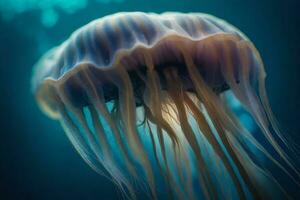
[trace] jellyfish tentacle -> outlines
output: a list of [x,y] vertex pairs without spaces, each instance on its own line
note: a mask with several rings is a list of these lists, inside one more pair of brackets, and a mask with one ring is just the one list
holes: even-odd
[[[256,170],[262,175],[270,179],[277,187],[282,193],[287,194],[280,185],[278,185],[276,180],[268,173],[262,169],[257,166],[250,158],[246,159],[245,160],[245,156],[249,157],[247,153],[242,147],[245,142],[241,139],[244,137],[248,139],[263,152],[266,156],[286,173],[289,177],[293,179],[293,178],[287,170],[283,168],[283,166],[279,163],[269,154],[267,152],[249,133],[245,132],[245,128],[241,126],[240,122],[236,119],[231,111],[227,110],[223,110],[223,108],[226,108],[226,105],[222,104],[217,96],[212,96],[211,99],[218,108],[218,110],[215,110],[213,113],[220,112],[220,114],[229,117],[224,118],[220,118],[224,127],[226,128],[225,134],[226,134],[230,142],[234,148],[239,148],[235,151],[239,159],[243,161],[241,162],[244,166],[248,174],[256,175]],[[252,182],[259,188],[263,188],[262,182],[260,181],[258,176],[254,177],[251,176]],[[270,193],[266,193],[267,191],[260,190],[260,197],[267,197],[267,195],[274,196]],[[239,140],[240,144],[236,144]],[[241,135],[242,133],[246,133],[246,137],[245,134]],[[248,181],[245,182],[249,185]]]
[[[153,113],[151,118],[154,119],[152,120],[157,119],[155,122],[157,128],[157,132],[160,144],[161,149],[162,147],[162,152],[166,169],[169,171],[169,168],[166,157],[166,153],[162,127],[160,123],[156,123],[159,121],[165,125],[167,127],[167,123],[163,120],[161,109],[162,102],[161,97],[160,84],[158,76],[156,72],[155,73],[155,68],[151,58],[149,54],[144,54],[145,61],[147,66],[147,76],[146,85],[147,87],[145,95],[147,96],[147,91],[150,98],[145,100],[146,104],[148,103],[150,108],[148,114]],[[171,134],[172,135],[168,135],[171,139],[172,140],[173,144],[177,145],[178,143],[176,133],[171,129],[173,128],[169,127],[167,129],[167,134]]]
[[[182,188],[178,187],[172,174],[167,159],[166,149],[164,140],[164,136],[168,136],[171,140],[172,144],[172,148],[174,152],[175,159],[179,159],[176,156],[177,150],[180,151],[180,144],[177,135],[173,129],[163,117],[163,105],[167,103],[163,101],[163,93],[161,89],[161,84],[150,54],[144,51],[144,57],[147,68],[146,77],[141,79],[145,81],[146,89],[144,95],[144,106],[146,113],[147,118],[156,125],[156,131],[158,139],[162,153],[164,165],[165,165],[166,169],[165,168],[166,176],[169,181],[167,181],[167,188],[172,187],[179,196],[182,196],[181,192]],[[179,177],[183,177],[181,169],[177,167],[179,171]],[[190,192],[188,196],[193,196]],[[187,184],[192,185],[188,181]],[[165,132],[168,135],[164,135]]]
[[151,170],[151,165],[144,147],[140,139],[136,129],[136,109],[131,81],[127,71],[123,67],[121,64],[116,67],[117,70],[113,73],[115,73],[119,80],[112,80],[118,88],[119,96],[119,107],[121,116],[120,117],[124,129],[124,133],[128,135],[128,142],[131,149],[136,156],[138,160],[143,167],[149,184],[149,187],[154,199],[157,199],[155,188],[155,181],[152,169]]
[[[220,99],[214,99],[215,103],[219,104],[219,109],[223,114],[228,116],[228,118],[222,118],[223,124],[226,129],[225,133],[227,136],[234,149],[237,149],[236,154],[242,162],[248,174],[251,175],[252,182],[256,185],[257,188],[264,188],[270,184],[266,184],[262,185],[261,183],[268,181],[272,181],[272,185],[276,186],[279,190],[275,195],[267,191],[271,190],[259,190],[261,197],[266,198],[276,197],[276,195],[279,195],[279,191],[287,197],[289,196],[283,188],[279,185],[274,177],[265,169],[258,166],[254,161],[252,157],[252,161],[245,149],[246,145],[244,139],[252,143],[268,158],[277,166],[285,172],[289,177],[293,179],[288,171],[265,150],[245,128],[241,124],[239,120],[237,120],[233,113],[229,110],[225,110],[221,109],[227,107],[218,100]],[[262,182],[262,177],[264,179]]]
[[[250,82],[250,76],[252,75],[250,69],[252,67],[258,67],[258,73],[264,73],[261,71],[262,65],[255,66],[251,66],[250,54],[251,46],[248,41],[241,41],[236,44],[236,49],[239,56],[239,63],[240,67],[239,74],[240,83],[238,84],[232,76],[233,72],[231,56],[223,56],[224,64],[222,68],[222,72],[233,92],[236,96],[242,103],[254,119],[259,126],[263,133],[266,138],[270,143],[275,150],[285,162],[297,175],[299,177],[300,175],[298,171],[294,166],[290,158],[280,146],[273,136],[270,130],[268,123],[268,118],[265,111],[264,107],[261,103],[259,98],[256,94],[253,87]],[[222,45],[221,52],[230,52],[225,49],[229,46]],[[280,134],[276,131],[279,131],[275,124],[275,129],[276,134]],[[260,83],[260,89],[263,93],[262,88],[262,83]],[[295,182],[299,185],[298,181]]]
[[[79,111],[74,113],[75,114],[79,120],[81,125],[82,125],[85,132],[87,133],[88,139],[92,147],[94,152],[97,156],[101,160],[107,164],[108,164],[109,168],[116,170],[116,175],[122,175],[122,179],[127,181],[123,183],[125,183],[129,185],[129,183],[118,168],[109,144],[108,140],[105,135],[103,126],[99,123],[100,121],[96,112],[93,106],[86,106],[87,109],[91,115],[93,128],[95,129],[94,134],[93,132],[90,128],[88,124],[88,120],[83,111],[83,108],[75,109]],[[91,88],[86,85],[87,84],[89,79],[88,79],[84,81],[81,79],[84,77],[76,77],[76,81],[81,82],[85,82],[82,84],[85,89],[86,92],[90,91]],[[103,154],[103,159],[99,153],[102,152]],[[85,74],[85,70],[84,72],[84,76]]]
[[[166,168],[164,172],[162,171],[167,180],[166,185],[167,183],[167,187],[173,190],[175,190],[175,192],[180,198],[178,199],[184,199],[182,189],[176,182],[174,177],[174,174],[172,174],[168,163],[167,162],[167,156],[163,157],[163,159]],[[166,129],[165,130],[164,126],[159,123],[155,116],[151,113],[151,109],[146,105],[144,105],[146,113],[146,115],[149,121],[150,121],[157,126],[160,126],[161,132],[163,128],[166,133],[169,127]],[[190,171],[188,176],[189,176],[186,181],[186,188],[188,188],[192,186],[190,174]],[[172,156],[176,159],[179,159],[176,154],[177,150],[176,145],[175,147],[173,142],[172,144],[172,150],[174,150],[174,155]],[[179,175],[183,180],[182,170],[181,172],[178,165],[178,163],[175,164],[178,166],[176,166],[179,171]],[[157,151],[156,152],[155,158],[156,156],[157,158],[156,160],[162,170],[162,168],[160,162],[158,158]],[[166,144],[162,141],[159,141],[159,143],[160,147]],[[193,194],[190,192],[188,192],[189,197],[192,197],[189,199],[193,199]],[[153,132],[151,137],[152,138],[153,138]],[[152,132],[151,128],[149,128],[151,132]],[[155,139],[152,139],[153,141],[155,144],[154,140]],[[177,144],[180,145],[180,143]],[[157,132],[159,135],[158,131]],[[163,134],[162,137],[164,136]],[[190,163],[185,163],[188,164]]]
[[108,174],[104,173],[101,169],[100,170],[98,164],[93,161],[91,155],[89,155],[90,153],[89,147],[88,147],[83,138],[81,138],[78,127],[75,124],[70,117],[65,107],[62,103],[58,103],[58,109],[60,113],[61,117],[60,116],[60,121],[63,127],[66,132],[67,137],[69,138],[74,147],[81,156],[95,171],[101,175],[102,175],[108,179],[111,179],[106,175]]
[[[229,131],[226,131],[226,133],[230,142],[234,147],[234,148],[238,150],[236,152],[236,156],[241,159],[245,164],[245,168],[250,175],[251,173],[251,178],[258,188],[262,188],[259,190],[260,194],[261,197],[258,199],[280,199],[285,198],[290,199],[288,194],[284,190],[277,182],[274,178],[270,173],[259,166],[252,160],[246,151],[243,146],[243,143],[238,142],[236,137],[232,135]],[[270,184],[270,181],[272,181],[272,184]],[[262,182],[266,184],[262,185]],[[273,188],[268,188],[269,186]]]
[[158,122],[161,122],[164,128],[168,129],[167,133],[173,142],[174,146],[178,144],[178,139],[176,134],[168,124],[163,118],[162,113],[162,106],[161,108],[162,102],[161,97],[162,95],[160,89],[161,88],[159,78],[157,72],[155,71],[155,67],[151,58],[149,54],[144,53],[144,56],[147,68],[147,80],[146,86],[147,84],[149,91],[150,89],[150,99],[149,97],[150,103],[150,107],[153,108],[153,112],[158,120]]
[[[229,116],[226,120],[225,118],[223,124],[227,124],[228,129],[233,135],[229,135],[227,131],[228,137],[232,139],[230,140],[235,140],[234,144],[239,143],[237,145],[240,152],[242,152],[239,156],[244,158],[246,155],[248,160],[248,165],[251,165],[252,170],[251,174],[256,174],[256,171],[267,178],[269,180],[265,179],[264,181],[272,181],[272,184],[276,186],[279,191],[287,197],[289,197],[289,196],[282,186],[280,186],[277,181],[264,167],[260,167],[256,164],[254,162],[253,157],[251,161],[247,153],[246,152],[245,147],[247,147],[247,145],[245,145],[245,140],[251,143],[261,152],[272,162],[291,178],[293,180],[296,182],[295,178],[287,171],[287,169],[282,166],[282,164],[277,161],[251,134],[241,123],[237,118],[234,113],[229,110],[228,105],[224,104],[224,102],[219,102],[220,106],[225,109],[221,111],[224,112]],[[270,194],[267,189],[264,193],[264,194],[272,197],[276,197],[276,195]],[[279,192],[276,194],[279,195]],[[258,177],[258,179],[260,178],[262,177]]]
[[[147,82],[148,90],[146,90],[146,92],[148,91],[149,93],[149,107],[148,114],[150,117],[150,113],[154,112],[154,116],[150,118],[152,118],[153,123],[155,118],[163,119],[159,111],[161,108],[161,101],[159,98],[160,94],[157,93],[159,93],[158,86],[157,76],[153,70],[149,69],[149,71],[147,73],[147,78],[148,76]],[[164,140],[163,133],[162,129],[160,125],[160,124],[155,123],[158,125],[156,127],[159,141],[162,152],[164,163],[167,170],[168,172],[169,170],[169,166],[167,162],[166,156],[166,152]],[[151,109],[152,107],[152,111]]]
[[[266,77],[266,73],[264,69],[264,65],[261,57],[258,51],[253,44],[249,42],[248,44],[250,45],[252,50],[253,50],[256,63],[255,62],[255,67],[258,66],[258,75],[257,79],[258,83],[258,87],[259,97],[266,113],[268,117],[269,122],[270,122],[272,127],[277,135],[285,145],[287,148],[293,151],[293,147],[292,149],[291,144],[292,141],[287,141],[287,138],[283,136],[280,130],[277,120],[274,115],[271,109],[271,108],[266,91],[265,81]],[[296,146],[296,152],[297,150],[298,146]]]
[[[147,122],[146,121],[150,134],[152,146],[155,152],[155,160],[163,177],[165,181],[168,192],[168,196],[170,199],[174,199],[176,197],[179,199],[184,199],[184,194],[182,190],[175,181],[174,178],[170,172],[170,169],[166,167],[165,171],[163,168],[158,157],[158,151],[156,145],[159,145],[161,146],[161,141],[159,141],[159,144],[156,144],[155,140],[154,139],[154,132],[153,132],[151,127],[150,126],[149,121],[156,125],[156,121],[150,112],[150,108],[146,108]],[[162,162],[166,162],[165,160]]]
[[[135,178],[137,178],[137,175],[133,166],[133,165],[132,161],[130,161],[128,153],[125,148],[124,143],[120,141],[120,138],[118,138],[116,140],[118,144],[120,144],[119,148],[121,152],[121,154],[125,161],[125,164],[131,175]],[[94,115],[95,116],[99,116],[99,110],[95,110],[93,107]],[[118,137],[121,135],[117,134],[119,133],[114,134],[116,132],[112,133],[115,135],[114,136],[118,135]],[[97,105],[97,108],[99,108],[99,105]],[[115,128],[112,129],[116,130]],[[103,110],[103,108],[100,109]],[[100,113],[103,114],[103,112]],[[103,129],[102,126],[101,129]],[[105,119],[107,119],[106,117]],[[111,125],[110,127],[112,127]]]
[[258,51],[253,44],[249,41],[248,44],[253,51],[254,57],[256,62],[255,65],[259,66],[258,69],[257,74],[258,74],[257,78],[258,86],[259,97],[261,101],[263,107],[267,115],[269,121],[276,134],[284,144],[287,149],[294,153],[299,159],[299,154],[298,156],[300,150],[300,146],[298,145],[287,137],[289,135],[283,135],[280,129],[279,125],[275,116],[272,111],[266,90],[265,81],[267,75],[264,68],[264,64],[260,55]]
[[[188,71],[190,77],[193,83],[196,93],[198,97],[205,106],[207,110],[210,117],[211,117],[218,134],[222,142],[226,149],[239,171],[239,173],[243,178],[249,188],[254,199],[259,199],[261,194],[253,181],[250,177],[242,162],[236,155],[236,150],[232,149],[232,145],[226,136],[224,128],[221,121],[220,122],[221,117],[217,117],[219,112],[215,107],[215,106],[211,100],[214,96],[213,92],[209,90],[197,69],[192,59],[188,53],[188,49],[184,50],[186,51],[182,51]],[[218,109],[222,109],[219,106]]]
[[[188,147],[187,141],[182,136],[183,134],[181,128],[178,128],[181,126],[178,117],[178,113],[175,105],[170,96],[166,91],[162,91],[162,104],[163,102],[161,109],[163,116],[176,133],[177,137],[177,141],[176,146],[172,142],[172,147],[174,163],[175,167],[177,171],[176,175],[179,174],[178,178],[180,183],[185,183],[183,189],[187,195],[189,200],[190,199],[194,199],[194,192],[190,189],[193,188],[191,163],[189,163],[194,161],[190,158],[188,158],[188,153],[186,152]],[[184,164],[185,167],[183,167],[183,162]],[[185,178],[184,176],[185,173]]]
[[154,134],[151,127],[150,126],[150,122],[148,121],[152,121],[149,119],[149,115],[146,110],[145,112],[145,116],[146,114],[147,118],[145,122],[148,129],[151,141],[153,151],[155,160],[158,167],[160,173],[163,177],[165,182],[166,182],[166,185],[168,193],[168,198],[169,196],[171,200],[173,197],[173,193],[171,189],[170,184],[168,181],[169,179],[165,173],[164,172],[161,164],[158,157],[158,152],[157,145],[154,138]]
[[188,199],[195,199],[195,193],[193,190],[192,174],[191,163],[191,158],[188,158],[189,155],[188,155],[186,147],[181,143],[181,147],[179,148],[178,149],[178,153],[176,148],[175,147],[174,156],[176,160],[176,167],[180,170],[178,171],[183,171],[185,176],[182,176],[181,174],[180,178],[179,176],[181,183],[185,183],[185,191],[186,191],[188,195]]
[[92,76],[91,72],[85,70],[84,72],[84,76],[85,80],[83,84],[86,88],[86,90],[89,94],[91,97],[91,101],[94,106],[97,113],[97,115],[95,112],[95,116],[98,115],[96,116],[102,115],[108,124],[111,129],[115,139],[119,147],[122,157],[124,157],[126,167],[127,167],[131,175],[136,179],[138,179],[137,176],[135,169],[133,165],[133,161],[131,160],[125,145],[121,137],[121,134],[115,123],[110,115],[108,110],[104,102],[106,102],[104,100],[102,88],[96,88],[95,84],[91,79],[90,77]]
[[183,105],[182,87],[179,80],[174,68],[167,68],[164,72],[167,82],[168,91],[178,111],[178,117],[181,124],[182,130],[188,142],[191,147],[197,158],[196,161],[197,167],[200,171],[200,180],[205,194],[207,198],[217,199],[218,195],[214,186],[211,179],[208,169],[201,152],[201,149],[197,143],[197,140],[189,123],[187,118],[186,111],[184,104]]
[[[149,68],[147,74],[147,82],[146,84],[148,88],[147,87],[146,93],[148,90],[149,94],[149,100],[145,99],[147,100],[144,102],[148,102],[149,106],[148,108],[147,103],[144,105],[146,113],[147,113],[147,118],[153,122],[156,126],[156,131],[160,147],[162,152],[163,160],[166,169],[165,170],[167,179],[170,181],[170,185],[167,181],[167,186],[169,189],[172,185],[174,190],[175,187],[175,192],[180,195],[181,194],[180,190],[176,185],[174,180],[173,179],[167,159],[166,151],[163,132],[163,128],[165,129],[167,134],[171,134],[174,136],[167,135],[171,138],[172,142],[172,146],[173,145],[177,144],[176,140],[177,141],[175,132],[168,125],[164,120],[161,113],[161,105],[162,103],[160,98],[159,83],[158,78],[153,68]],[[157,164],[161,165],[160,162]],[[147,65],[150,66],[152,65]]]
[[246,199],[246,197],[241,184],[228,159],[223,150],[222,150],[220,145],[214,136],[213,132],[211,130],[207,121],[202,113],[197,108],[197,107],[187,93],[184,93],[184,99],[187,105],[190,109],[192,113],[198,124],[198,126],[201,131],[204,135],[205,137],[212,146],[214,150],[221,160],[222,160],[234,183],[237,188],[238,196],[239,194],[239,199]]
[[288,172],[286,168],[267,151],[255,138],[241,123],[237,117],[232,113],[228,107],[225,102],[220,102],[225,100],[221,100],[217,103],[221,105],[218,106],[225,108],[223,112],[227,114],[229,117],[224,122],[224,124],[229,124],[233,129],[232,133],[235,134],[236,139],[240,141],[240,143],[243,143],[242,139],[245,139],[256,147],[265,156],[278,167],[292,179],[296,182],[297,182],[295,178]]
[[[300,172],[296,169],[294,164],[290,156],[288,156],[286,152],[275,139],[271,132],[271,127],[284,143],[285,141],[281,136],[280,132],[278,132],[279,130],[274,122],[271,122],[271,126],[270,128],[269,125],[270,120],[274,120],[274,117],[271,116],[272,113],[268,113],[264,108],[264,106],[261,101],[260,102],[261,97],[258,97],[254,91],[253,87],[249,81],[250,74],[246,74],[249,73],[249,69],[246,73],[242,74],[241,73],[241,77],[245,77],[244,82],[240,85],[244,85],[244,90],[248,91],[250,96],[254,97],[256,99],[252,102],[256,103],[256,106],[254,103],[251,114],[254,110],[255,111],[257,107],[258,107],[262,108],[260,109],[262,113],[257,113],[252,114],[253,115],[254,119],[256,119],[258,124],[261,128],[265,136],[272,145],[273,147],[280,156],[285,162],[294,172],[297,176],[298,177],[300,177]],[[240,49],[244,49],[245,50],[240,52],[242,53],[246,53],[245,57],[249,59],[250,51],[256,51],[251,49],[252,45],[247,41],[242,41],[237,44],[238,45]],[[251,68],[250,63],[247,66],[247,63],[240,63],[243,65],[242,68]],[[262,65],[258,65],[258,73],[264,73],[261,71]],[[294,179],[293,180],[294,182],[300,186],[300,182]],[[259,77],[263,75],[261,75],[256,76]],[[267,104],[266,100],[264,103]],[[262,90],[262,88],[259,89]],[[259,91],[262,92],[264,91]],[[254,115],[256,114],[257,116]],[[272,126],[275,125],[274,127]]]
[[[232,54],[237,53],[232,49],[228,49],[231,48],[236,48],[236,44],[235,44],[234,40],[230,40],[229,44],[227,41],[221,42],[221,48],[218,48],[218,50],[221,50],[220,55],[221,53],[220,57],[223,62],[221,62],[222,66],[221,67],[224,71],[223,73],[227,81],[230,86],[230,88],[232,84],[240,84],[244,80],[239,80],[239,82],[240,83],[236,82],[236,77],[234,77],[233,60]],[[230,118],[220,118],[224,121],[223,124],[231,129],[230,134],[235,132],[231,128],[231,127],[236,125],[229,122]],[[223,110],[223,106],[225,105],[219,105],[219,111],[225,115],[230,116],[230,112],[224,112]],[[236,95],[240,95],[240,99],[244,99],[245,101],[249,101],[248,100],[245,96],[238,94]],[[248,168],[249,174],[253,174],[255,172],[250,172],[248,167],[250,164],[248,161],[248,164],[244,166]],[[254,178],[253,181],[256,182],[256,185],[260,184]],[[261,195],[263,196],[266,194],[262,191],[260,191]],[[223,52],[226,52],[227,54],[222,55]],[[241,150],[237,150],[237,153],[243,150],[239,149]],[[244,72],[247,72],[247,69],[244,69]],[[280,169],[281,168],[283,166],[279,165]],[[228,81],[229,78],[227,77],[232,77]],[[216,100],[215,103],[219,103]],[[236,130],[237,133],[240,130]],[[229,134],[228,130],[226,133]],[[284,170],[282,170],[286,172],[288,171]],[[249,82],[251,81],[248,78]],[[231,52],[231,54],[229,53],[227,52]],[[232,88],[233,90],[234,92],[234,88]],[[275,162],[275,164],[277,163],[279,162]],[[259,110],[263,111],[262,109]],[[246,88],[242,89],[245,90],[245,89]],[[274,161],[274,159],[271,160]],[[245,163],[247,163],[246,160]],[[250,104],[252,103],[251,101]]]
[[[166,120],[162,117],[162,111],[166,112],[165,107],[160,106],[168,102],[162,102],[161,96],[163,96],[159,82],[158,76],[154,69],[154,66],[149,58],[150,57],[146,57],[146,61],[148,68],[147,76],[148,78],[148,83],[146,84],[149,88],[150,92],[150,100],[149,105],[152,109],[148,108],[146,104],[145,106],[148,111],[148,116],[151,121],[159,128],[157,132],[161,139],[159,140],[161,148],[163,146],[163,155],[166,168],[166,171],[170,180],[171,177],[174,189],[174,181],[171,173],[169,168],[166,156],[165,144],[163,140],[162,130],[163,128],[171,139],[174,152],[174,156],[177,161],[179,159],[176,153],[181,149],[179,141],[176,134]],[[182,180],[183,178],[182,172],[177,163],[176,162],[177,168],[179,171],[179,176]],[[187,182],[187,188],[192,187],[191,178],[189,177]],[[190,191],[189,195],[191,197],[193,196]],[[174,116],[170,115],[172,118]],[[153,115],[151,114],[153,111]],[[178,188],[177,191],[178,194]]]
[[[122,196],[123,194],[128,197],[124,187],[123,185],[125,185],[129,191],[133,191],[128,181],[116,167],[112,163],[109,156],[100,155],[101,150],[100,146],[96,142],[95,138],[87,124],[86,119],[84,116],[82,108],[74,107],[72,102],[71,101],[66,95],[63,88],[63,84],[57,86],[57,89],[59,97],[64,105],[66,105],[68,112],[72,113],[77,120],[78,120],[84,131],[84,134],[86,137],[82,139],[86,142],[88,146],[91,151],[87,151],[93,154],[90,155],[95,157],[95,158],[99,163],[99,164],[103,166],[113,180],[113,181],[120,189]],[[76,132],[80,134],[81,130],[73,123],[71,124],[72,120],[67,116],[69,115],[64,115],[65,118],[68,119],[69,125],[74,128],[73,129],[74,133],[77,133]]]
[[[192,177],[190,159],[189,161],[186,157],[188,156],[183,144],[181,142],[180,144],[180,148],[174,148],[174,153],[175,165],[177,169],[179,172],[179,179],[181,183],[185,183],[184,186],[184,190],[186,191],[188,198],[192,200],[195,199],[195,195],[192,189],[193,185],[192,181]],[[183,164],[184,162],[186,170],[185,168],[184,170]],[[185,173],[185,177],[184,175]]]
[[[69,113],[73,111],[68,111],[65,105],[62,100],[62,102],[58,102],[58,109],[61,116],[60,119],[61,124],[65,131],[67,136],[70,140],[74,147],[81,156],[86,162],[92,168],[98,173],[114,183],[120,190],[121,191],[121,195],[125,195],[126,198],[130,198],[129,197],[125,191],[125,189],[122,184],[112,173],[107,167],[108,166],[104,165],[103,165],[102,161],[100,166],[99,164],[99,159],[96,155],[92,154],[91,155],[92,150],[90,146],[87,142],[86,139],[82,138],[79,127],[75,124],[71,118]],[[105,171],[104,173],[103,170],[98,167],[102,166]],[[59,98],[61,99],[61,95],[59,95],[60,97]],[[130,188],[127,189],[130,190]]]
[[[104,132],[104,128],[103,128],[102,124],[100,124],[99,120],[98,115],[94,107],[93,106],[89,106],[89,108],[88,108],[91,114],[92,118],[92,122],[93,126],[95,129],[96,136],[97,136],[102,150],[103,151],[103,155],[105,159],[111,159],[110,163],[111,162],[115,162],[113,158],[113,154],[110,149],[108,140],[107,139],[105,136]],[[87,129],[87,125],[85,125],[85,129]]]
[[[79,111],[76,115],[80,121],[83,126],[86,134],[87,132],[88,139],[93,151],[101,162],[102,164],[104,163],[111,172],[111,175],[117,177],[114,179],[116,179],[122,183],[127,186],[127,188],[132,193],[130,194],[134,194],[130,184],[126,177],[123,174],[114,163],[113,158],[114,158],[110,149],[108,146],[109,145],[107,139],[104,137],[99,138],[100,144],[102,148],[100,148],[99,144],[97,144],[94,138],[92,133],[87,124],[86,118],[85,118],[82,109],[80,113]],[[98,134],[97,133],[98,138],[99,136],[104,134],[103,128],[100,128],[100,124],[95,120],[97,120],[96,118],[93,122]],[[103,154],[103,158],[100,154],[99,156],[100,149],[102,149]]]
[[[169,102],[163,102],[169,98],[161,98],[166,95],[161,91],[161,87],[158,75],[157,73],[151,60],[146,58],[146,62],[148,67],[147,78],[148,82],[147,84],[149,91],[149,104],[150,109],[145,105],[148,111],[148,115],[151,116],[151,120],[156,124],[157,128],[158,137],[161,138],[159,141],[162,148],[163,156],[166,169],[167,176],[171,178],[171,179],[174,184],[174,178],[172,178],[172,173],[170,172],[170,168],[167,159],[163,131],[161,130],[165,130],[165,132],[172,142],[172,148],[174,151],[175,160],[178,159],[176,154],[183,147],[180,147],[180,142],[178,138],[177,134],[166,120],[164,119],[163,114],[164,110],[163,106]],[[177,167],[179,171],[179,177],[182,178],[183,176],[181,168]],[[187,181],[187,187],[191,187],[191,178],[188,178],[190,181]],[[188,195],[192,197],[193,196],[190,192]],[[177,185],[175,185],[177,192],[178,193]]]
[[[93,76],[88,70],[84,70],[84,78],[83,84],[87,87],[86,89],[91,97],[91,101],[94,106],[98,116],[102,115],[110,128],[115,140],[116,140],[122,156],[124,158],[125,164],[130,174],[134,179],[134,181],[139,182],[141,188],[144,184],[135,171],[134,162],[129,154],[129,148],[127,152],[127,148],[124,142],[121,137],[123,137],[122,136],[118,127],[117,128],[117,123],[120,119],[120,117],[116,115],[114,120],[113,118],[104,102],[106,102],[104,100],[103,91],[101,87],[100,88],[96,88],[96,86],[94,82],[89,78]],[[129,190],[131,195],[133,199],[136,199],[136,196],[133,190]],[[126,141],[128,141],[128,138],[124,135]],[[115,103],[114,106],[117,106],[117,103]],[[129,183],[128,186],[132,187]]]
[[235,77],[233,77],[234,70],[230,55],[223,55],[224,52],[228,52],[227,47],[228,46],[222,45],[221,55],[223,59],[222,71],[227,82],[232,89],[233,92],[240,101],[244,104],[246,108],[252,115],[256,121],[259,125],[266,137],[269,141],[274,147],[277,152],[281,155],[281,151],[275,141],[271,136],[266,129],[267,123],[265,114],[262,110],[262,108],[259,104],[258,99],[249,83],[250,62],[247,50],[243,43],[239,42],[236,46],[236,48],[232,47],[231,48],[236,50],[241,57],[239,60],[239,64],[241,68],[239,71],[239,79],[241,79],[239,84],[235,81]]

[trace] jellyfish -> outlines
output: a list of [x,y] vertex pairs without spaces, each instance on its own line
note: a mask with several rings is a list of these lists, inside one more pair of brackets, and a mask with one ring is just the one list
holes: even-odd
[[[108,178],[120,189],[123,198],[137,199],[140,191],[144,191],[149,199],[160,199],[164,193],[172,199],[274,199],[288,196],[286,191],[277,180],[274,173],[252,152],[250,147],[255,148],[271,163],[283,172],[293,181],[298,184],[298,172],[283,146],[289,144],[280,132],[269,105],[265,85],[266,74],[260,54],[251,41],[239,30],[225,21],[210,15],[201,13],[183,13],[169,12],[161,14],[136,12],[125,12],[107,16],[93,21],[74,32],[67,40],[44,55],[35,66],[32,81],[32,91],[41,110],[52,119],[59,120],[68,138],[81,156],[95,171]],[[230,98],[226,98],[229,92],[249,114],[259,129],[264,142],[255,137],[236,115],[230,106]],[[273,149],[265,148],[268,143]]]

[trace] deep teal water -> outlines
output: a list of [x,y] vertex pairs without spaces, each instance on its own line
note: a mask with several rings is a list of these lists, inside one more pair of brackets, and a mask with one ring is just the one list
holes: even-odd
[[[30,91],[30,82],[32,66],[45,51],[53,46],[61,43],[75,30],[93,19],[121,11],[129,11],[160,12],[169,11],[192,12],[205,12],[224,19],[241,29],[254,43],[260,52],[264,61],[268,75],[267,82],[267,88],[273,110],[286,134],[293,138],[294,143],[300,145],[299,135],[300,127],[300,80],[299,76],[300,72],[300,16],[299,12],[300,4],[297,0],[280,1],[276,0],[229,0],[225,1],[209,0],[153,0],[149,1],[123,0],[124,1],[103,4],[95,1],[91,1],[75,12],[69,13],[58,7],[55,11],[56,23],[51,22],[51,10],[48,24],[41,19],[42,14],[39,9],[29,10],[16,15],[9,21],[3,14],[1,7],[6,5],[0,2],[0,63],[0,109],[1,117],[0,126],[0,199],[115,199],[119,197],[117,191],[112,183],[98,175],[87,166],[75,151],[66,137],[58,123],[47,118],[39,110]],[[299,189],[293,183],[287,182],[283,175],[282,182],[287,186],[293,196],[300,198]]]

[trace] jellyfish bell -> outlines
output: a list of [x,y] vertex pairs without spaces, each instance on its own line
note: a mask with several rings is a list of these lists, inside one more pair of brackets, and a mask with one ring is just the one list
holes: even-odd
[[[264,84],[265,74],[263,64],[258,52],[249,39],[236,28],[224,21],[213,16],[199,13],[184,14],[180,13],[147,14],[138,12],[114,14],[94,21],[74,32],[68,40],[51,50],[36,64],[32,81],[32,90],[41,109],[50,117],[60,121],[67,135],[78,152],[89,165],[98,172],[110,178],[128,198],[136,198],[136,182],[148,191],[150,198],[160,198],[159,193],[160,187],[170,192],[171,198],[180,199],[196,199],[202,197],[208,199],[230,199],[234,197],[242,199],[273,197],[285,191],[249,151],[247,144],[251,143],[272,162],[293,179],[292,175],[284,168],[285,164],[297,173],[290,160],[276,139],[281,138],[267,100]],[[229,90],[250,114],[267,140],[286,163],[275,160],[266,149],[240,122],[230,108],[224,94]],[[278,188],[275,193],[271,188]]]

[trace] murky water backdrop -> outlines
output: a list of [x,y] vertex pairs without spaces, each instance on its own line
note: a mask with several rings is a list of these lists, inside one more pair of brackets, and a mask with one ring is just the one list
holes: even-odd
[[[68,141],[58,122],[50,120],[39,111],[30,91],[30,82],[32,66],[45,51],[67,39],[73,31],[92,20],[115,12],[126,11],[162,12],[167,11],[190,12],[205,12],[219,17],[228,21],[243,31],[253,42],[260,52],[265,63],[267,74],[267,89],[273,110],[279,121],[283,130],[286,130],[296,144],[300,145],[299,135],[300,101],[299,57],[300,47],[300,15],[298,11],[300,5],[298,1],[288,0],[284,2],[271,0],[251,1],[230,0],[226,1],[206,0],[153,0],[149,1],[127,0],[72,0],[68,1],[28,0],[1,0],[0,5],[0,83],[1,130],[0,151],[1,155],[0,168],[0,199],[50,199],[116,199],[120,197],[114,185],[106,179],[98,175],[86,165]],[[290,185],[290,192],[297,196],[297,189],[294,185]],[[243,116],[247,122],[247,116]],[[282,177],[283,183],[286,178]]]

